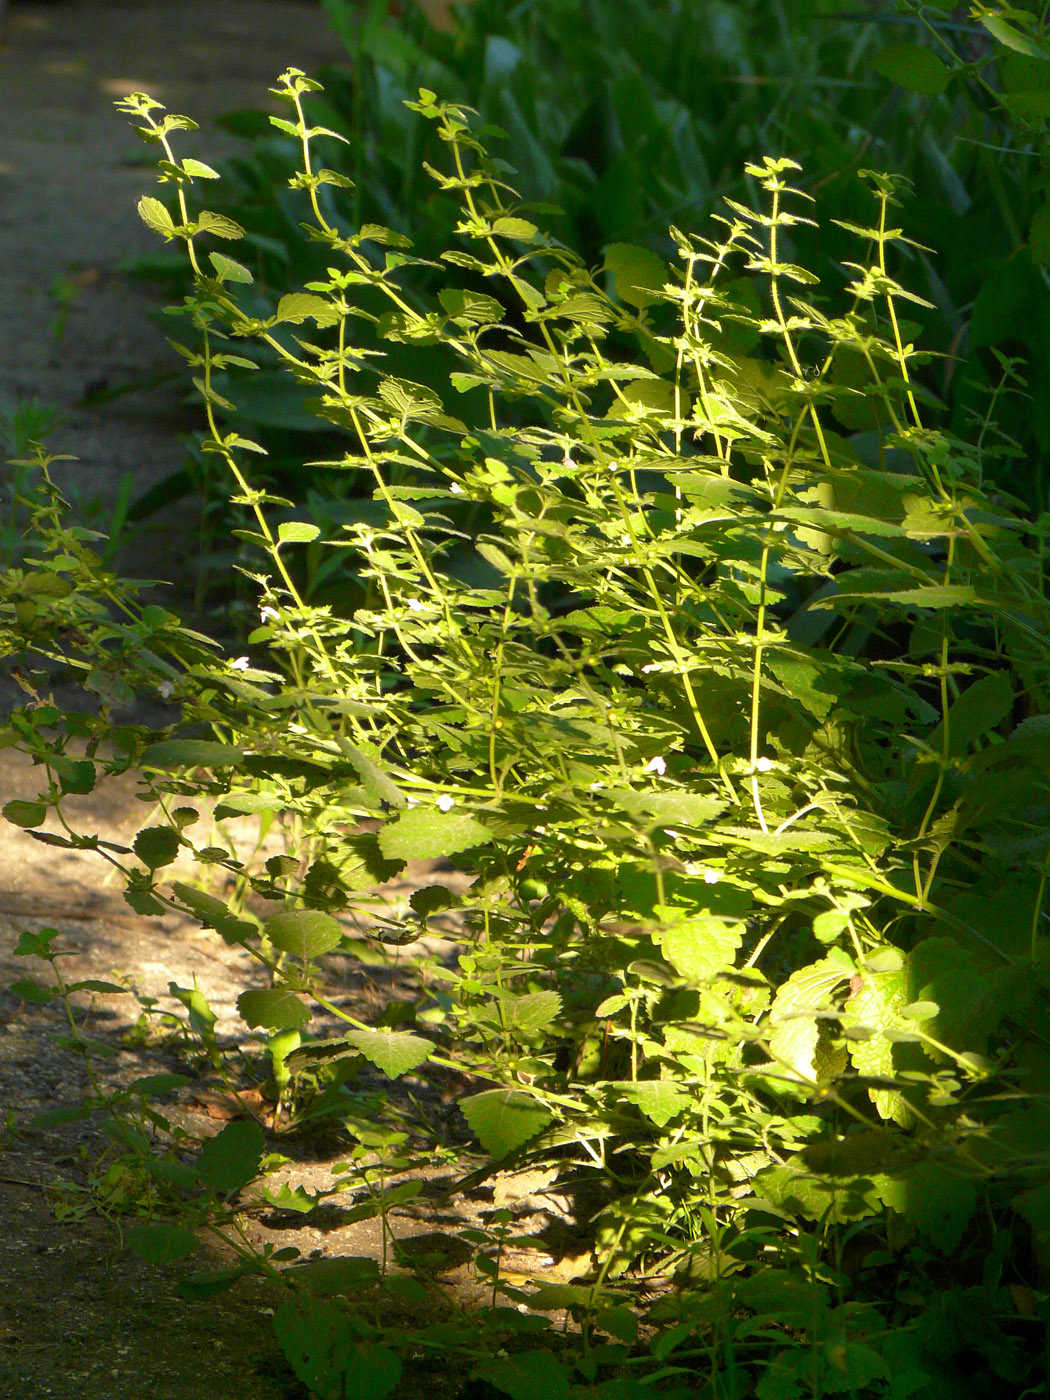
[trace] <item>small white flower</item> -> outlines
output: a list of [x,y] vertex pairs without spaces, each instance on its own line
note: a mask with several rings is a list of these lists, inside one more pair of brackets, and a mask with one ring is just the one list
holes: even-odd
[[463,494],[463,487],[457,482],[452,482],[449,488],[452,494]]
[[166,680],[159,683],[157,687],[158,693],[164,700],[170,699],[174,692],[174,684],[170,681]]
[[574,469],[576,465],[570,454],[569,449],[566,449],[562,459],[562,466],[568,470]]
[[643,674],[647,674],[659,670],[659,663],[649,663],[641,668]]
[[418,799],[411,796],[406,796],[406,804],[407,808],[415,808],[418,804]]
[[755,767],[758,772],[769,772],[773,767],[773,761],[766,757],[761,757],[756,760]]
[[443,794],[437,798],[437,807],[443,812],[448,812],[454,805],[454,800],[449,794]]
[[420,612],[425,611],[425,604],[418,599],[413,598],[408,600],[407,605],[410,611],[415,612]]
[[263,606],[260,611],[260,616],[263,621],[274,620],[279,620],[279,614],[275,608],[268,606]]
[[719,876],[717,872],[709,868],[706,868],[703,873],[703,879],[706,884],[714,884],[718,882]]
[[664,758],[658,755],[653,757],[646,766],[645,771],[658,774],[662,776],[666,773],[666,762]]
[[243,656],[232,660],[229,664],[231,669],[243,672],[250,668],[250,662],[248,656]]

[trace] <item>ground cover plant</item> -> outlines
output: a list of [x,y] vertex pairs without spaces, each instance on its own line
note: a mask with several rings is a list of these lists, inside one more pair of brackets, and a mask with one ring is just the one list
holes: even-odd
[[[270,1069],[278,1124],[325,1123],[349,1142],[346,1178],[372,1183],[364,1208],[385,1217],[416,1188],[402,1174],[439,1147],[473,1172],[538,1170],[577,1193],[586,1249],[572,1281],[528,1286],[501,1268],[513,1217],[503,1208],[462,1237],[491,1293],[482,1353],[458,1325],[404,1322],[411,1282],[358,1260],[324,1272],[241,1249],[242,1268],[269,1271],[290,1289],[274,1326],[299,1379],[322,1397],[393,1394],[412,1355],[467,1356],[474,1379],[510,1396],[1015,1396],[1044,1386],[1050,1186],[1047,1177],[1047,623],[1043,529],[995,481],[1004,443],[990,410],[1016,382],[1012,362],[965,438],[941,426],[919,385],[895,176],[864,171],[867,207],[839,282],[820,281],[791,254],[800,229],[823,226],[792,159],[758,157],[747,166],[757,203],[731,202],[703,233],[671,228],[672,259],[619,242],[596,271],[520,206],[506,162],[490,157],[467,109],[419,91],[411,106],[445,151],[431,178],[455,212],[451,247],[422,259],[400,230],[338,222],[324,195],[346,179],[326,161],[339,132],[315,128],[302,105],[317,84],[290,69],[276,88],[301,157],[288,194],[326,270],[260,314],[238,224],[209,208],[212,169],[174,146],[187,122],[140,93],[120,104],[157,151],[176,206],[145,196],[141,216],[193,266],[193,292],[172,311],[173,339],[203,397],[207,451],[229,480],[259,623],[232,660],[108,572],[47,490],[32,508],[44,550],[0,582],[4,646],[23,654],[29,700],[2,732],[43,766],[39,800],[6,804],[5,817],[48,842],[92,846],[124,873],[129,903],[146,915],[177,907],[253,954],[269,983],[242,993],[239,1014]],[[128,1236],[150,1258],[190,1254],[200,1224],[236,1236],[236,1203],[285,1139],[243,1120],[199,1148],[175,1137],[154,1097],[179,1087],[165,1081],[115,1118],[153,1193],[154,1221]],[[357,479],[369,514],[333,525],[253,479],[260,445],[225,425],[227,369],[277,360],[339,446],[312,469]],[[325,995],[325,958],[361,959],[418,938],[440,914],[457,917],[463,952],[368,1024]],[[423,1081],[432,1067],[470,1075],[456,1135],[439,1145],[356,1086],[362,1061],[392,1081]],[[62,798],[132,768],[157,811],[128,850],[71,825]],[[445,859],[471,878],[462,896],[435,875],[402,918],[361,936],[349,917],[368,892],[416,858]],[[32,672],[31,654],[80,668],[97,712],[62,715]],[[209,1007],[193,988],[176,993],[210,1074],[232,1074]],[[113,715],[142,686],[180,705],[180,723],[156,734]],[[221,823],[248,814],[285,845],[259,865],[235,857]],[[330,604],[303,599],[301,556],[350,560]],[[451,367],[441,393],[403,368],[438,347]],[[56,965],[47,929],[25,932],[21,952]],[[560,1307],[577,1319],[565,1342],[550,1336],[547,1314]],[[24,994],[72,999],[78,989],[35,979]],[[321,1011],[344,1024],[338,1036],[310,1034]],[[866,366],[862,386],[836,372],[842,357]],[[281,1203],[307,1214],[321,1202],[290,1190]],[[170,878],[175,859],[191,857],[201,879]],[[199,1296],[237,1278],[200,1277]],[[219,828],[197,838],[206,802]]]
[[[454,215],[430,194],[425,165],[440,161],[434,130],[413,121],[405,106],[420,86],[456,95],[513,141],[516,189],[547,227],[591,265],[613,244],[631,241],[673,259],[667,225],[707,220],[724,196],[752,202],[757,191],[744,166],[756,150],[806,152],[800,188],[819,197],[826,216],[818,236],[802,225],[792,230],[799,261],[825,281],[850,254],[849,238],[833,221],[863,222],[864,195],[855,173],[866,165],[907,175],[906,219],[925,245],[902,250],[910,287],[934,305],[911,308],[927,348],[942,356],[914,369],[923,388],[946,403],[954,431],[962,434],[999,378],[996,351],[1021,358],[1033,384],[1045,380],[1048,301],[1045,192],[1047,47],[1036,7],[881,4],[851,8],[826,0],[698,5],[692,0],[587,5],[585,17],[552,0],[509,6],[485,0],[458,7],[450,31],[436,31],[419,6],[327,0],[324,9],[347,48],[348,63],[324,72],[325,92],[309,100],[312,123],[340,130],[351,139],[325,156],[352,184],[323,191],[327,217],[411,234],[418,257],[437,260],[452,234]],[[324,276],[323,248],[299,238],[294,200],[272,194],[295,171],[296,144],[260,111],[239,111],[223,121],[244,143],[243,153],[224,164],[213,210],[243,225],[257,315],[269,315],[285,287]],[[303,407],[301,394],[264,350],[258,374],[226,367],[237,408],[229,423],[268,447],[263,479],[336,525],[360,517],[363,507],[352,482],[302,468],[303,460],[326,456],[325,425]],[[190,490],[202,499],[206,543],[198,596],[228,599],[230,551],[221,475],[194,447],[182,472],[137,504],[141,515]],[[1039,394],[1001,400],[996,417],[1025,453],[992,469],[1036,513],[1046,508],[1046,459],[1050,430]],[[450,367],[440,344],[395,370],[438,391]],[[867,383],[864,359],[842,352],[835,363],[839,381],[857,388]],[[300,580],[313,601],[325,601],[332,571]],[[409,296],[434,297],[441,284],[422,267]],[[865,401],[854,403],[855,428],[865,426]],[[185,277],[187,266],[168,256],[163,266]],[[392,366],[402,352],[386,344]]]

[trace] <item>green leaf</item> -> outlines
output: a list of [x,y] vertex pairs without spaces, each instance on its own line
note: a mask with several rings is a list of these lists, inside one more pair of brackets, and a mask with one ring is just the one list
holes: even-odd
[[757,1315],[775,1319],[777,1326],[805,1329],[818,1327],[821,1315],[827,1312],[830,1300],[827,1286],[785,1269],[763,1268],[741,1281],[736,1291],[737,1300]]
[[[993,672],[974,681],[951,706],[948,712],[949,740],[949,753],[953,756],[963,755],[976,739],[986,737],[1012,713],[1015,698],[1010,673],[1003,670]],[[943,725],[938,724],[925,741],[933,751],[941,751]]]
[[202,210],[197,217],[198,231],[211,233],[215,236],[229,240],[236,240],[244,237],[244,230],[238,223],[224,215],[218,214],[208,210]]
[[643,1080],[633,1082],[629,1081],[611,1082],[609,1087],[616,1089],[621,1097],[637,1105],[643,1114],[659,1127],[663,1127],[673,1118],[688,1107],[693,1098],[676,1084],[667,1080]]
[[[849,1038],[847,1044],[849,1056],[857,1072],[866,1076],[892,1078],[895,1073],[893,1044],[884,1032],[902,1025],[902,1009],[910,1000],[908,989],[908,973],[897,949],[886,949],[896,956],[897,966],[885,971],[872,970],[872,954],[868,957],[862,985],[846,1000],[841,1024],[845,1032],[862,1028],[875,1032],[867,1040]],[[870,1088],[869,1095],[882,1118],[895,1120],[905,1127],[910,1127],[914,1118],[900,1091]]]
[[[1036,262],[1044,266],[1050,266],[1050,203],[1043,205],[1035,214],[1030,224],[1028,238],[1031,255]],[[1050,92],[1040,95],[1047,99],[1045,115],[1050,115]]]
[[168,739],[148,746],[143,753],[141,763],[143,767],[165,770],[175,770],[197,766],[206,766],[215,768],[237,766],[242,762],[244,756],[242,748],[211,741],[192,739]]
[[1029,1222],[1041,1243],[1050,1240],[1050,1185],[1042,1184],[1022,1193],[1013,1199],[1012,1206]]
[[311,1020],[311,1013],[301,1000],[289,989],[251,989],[240,994],[237,1000],[238,1012],[250,1028],[261,1027],[274,1030],[300,1028]]
[[500,1013],[503,1025],[507,1028],[520,1030],[526,1033],[533,1033],[548,1026],[562,1011],[562,999],[559,993],[552,991],[541,991],[514,996],[506,996],[500,999]]
[[86,795],[94,790],[96,779],[95,765],[89,760],[85,759],[76,760],[64,755],[55,755],[50,760],[50,764],[59,778],[63,793]]
[[326,1299],[289,1300],[278,1308],[273,1321],[275,1335],[288,1362],[297,1377],[312,1393],[320,1397],[337,1397],[341,1400],[382,1400],[396,1388],[401,1378],[401,1362],[392,1350],[370,1341],[359,1341],[341,1306]]
[[829,956],[795,972],[778,988],[771,1007],[768,1020],[772,1029],[768,1043],[771,1056],[788,1067],[802,1079],[811,1080],[817,1078],[815,1060],[820,1034],[820,1014],[831,1009],[834,1004],[832,993],[850,976],[849,971],[837,957]]
[[140,860],[152,871],[170,864],[176,859],[180,846],[178,833],[170,827],[149,827],[139,832],[133,841],[133,850]]
[[44,803],[20,800],[15,799],[6,803],[2,810],[3,815],[10,823],[25,829],[37,827],[46,820],[48,808]]
[[254,280],[253,275],[246,267],[234,260],[218,252],[212,251],[208,255],[218,280],[223,283],[228,282],[243,284],[251,284]]
[[125,994],[130,994],[130,988],[104,980],[92,978],[88,978],[68,984],[67,991],[72,992],[82,990],[86,990],[108,995]]
[[664,284],[671,280],[669,271],[662,260],[650,250],[630,244],[618,243],[610,245],[606,252],[604,268],[614,276],[617,294],[622,300],[640,309],[645,307],[662,295]]
[[633,817],[645,819],[651,827],[660,827],[675,824],[699,827],[711,821],[725,809],[724,801],[700,794],[683,791],[651,791],[632,789],[609,788],[602,792],[602,797]]
[[184,158],[181,164],[183,171],[188,175],[195,178],[213,179],[220,178],[219,173],[207,164],[193,158]]
[[337,1040],[325,1042],[320,1046],[306,1047],[289,1058],[289,1063],[295,1062],[295,1068],[305,1061],[318,1059],[314,1051],[334,1046],[346,1046],[349,1050],[358,1052],[389,1078],[397,1078],[421,1064],[433,1053],[433,1045],[422,1037],[405,1032],[373,1029],[351,1031]]
[[952,1254],[961,1242],[975,1210],[979,1194],[977,1178],[953,1170],[952,1164],[934,1159],[911,1164],[906,1174],[895,1180],[882,1191],[884,1202],[898,1211],[930,1240],[936,1248],[947,1254]]
[[460,1110],[483,1148],[495,1159],[501,1159],[540,1133],[552,1121],[548,1109],[530,1095],[522,1091],[510,1089],[492,1089],[469,1097],[459,1103]]
[[492,226],[493,234],[521,241],[530,242],[534,240],[538,232],[537,226],[524,219],[508,216],[503,216],[496,219]]
[[907,42],[891,44],[877,55],[873,63],[875,71],[908,90],[927,96],[936,96],[945,93],[952,72],[929,48]]
[[362,747],[353,744],[343,736],[337,734],[336,739],[340,750],[353,766],[360,778],[366,795],[373,802],[384,803],[397,808],[405,808],[407,799],[390,776],[379,767],[373,756]]
[[332,950],[339,944],[343,935],[342,927],[334,917],[320,910],[298,909],[278,914],[265,921],[263,925],[263,934],[280,951],[288,953],[305,962]]
[[160,200],[150,196],[144,196],[138,201],[137,212],[145,224],[154,231],[169,239],[174,235],[175,224],[170,214],[165,206]]
[[307,319],[313,320],[318,327],[323,327],[338,324],[340,317],[338,309],[324,297],[309,293],[295,293],[282,296],[277,304],[276,317],[279,322],[301,323]]
[[514,1356],[500,1357],[482,1362],[475,1367],[472,1375],[510,1396],[512,1400],[567,1400],[571,1393],[569,1372],[564,1363],[548,1351],[534,1351],[515,1352]]
[[484,540],[477,540],[475,544],[475,548],[480,556],[501,574],[511,575],[518,571],[519,567],[505,552],[496,545]]
[[319,537],[321,532],[319,527],[313,523],[294,521],[285,521],[278,526],[278,543],[282,545],[288,543],[311,543]]
[[713,915],[698,915],[684,918],[660,930],[654,937],[664,956],[681,976],[695,985],[702,985],[723,968],[732,966],[743,937],[744,925],[738,922]]
[[244,1269],[239,1266],[197,1274],[181,1280],[176,1287],[177,1296],[186,1301],[204,1301],[227,1291],[244,1276]]
[[1031,57],[1045,60],[1050,58],[1050,51],[1044,43],[1033,38],[998,15],[976,14],[979,21],[993,37],[1008,48]]
[[[847,587],[838,595],[838,599],[878,599],[905,604],[910,607],[940,609],[960,606],[977,600],[976,590],[969,585],[929,585],[909,589],[889,591],[875,591],[851,594]],[[849,575],[843,581],[848,585]]]
[[452,893],[443,885],[431,885],[422,887],[414,891],[410,898],[410,906],[421,918],[425,918],[432,914],[446,910],[451,906],[453,898]]
[[212,925],[233,917],[226,904],[216,897],[182,882],[173,882],[171,887],[174,895],[193,912],[201,922]]
[[378,834],[379,847],[385,857],[408,860],[443,857],[487,843],[491,839],[487,828],[470,815],[441,811],[436,808],[418,806],[404,811],[395,821],[388,822]]
[[196,1163],[197,1175],[204,1184],[215,1191],[223,1194],[239,1190],[253,1180],[258,1173],[265,1144],[265,1134],[261,1126],[253,1121],[236,1121],[227,1124],[216,1136],[205,1141],[199,1151]]
[[198,1246],[197,1238],[192,1230],[169,1223],[158,1223],[137,1226],[127,1233],[127,1242],[133,1253],[151,1265],[169,1264],[185,1257],[194,1252]]

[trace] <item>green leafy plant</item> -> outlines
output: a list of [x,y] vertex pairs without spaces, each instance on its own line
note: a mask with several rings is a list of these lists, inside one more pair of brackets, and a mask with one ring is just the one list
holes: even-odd
[[[474,1081],[458,1105],[472,1182],[541,1165],[576,1201],[587,1250],[571,1280],[529,1285],[501,1273],[507,1219],[466,1237],[493,1292],[492,1333],[511,1355],[472,1359],[475,1375],[506,1394],[696,1395],[812,1396],[986,1395],[985,1374],[1018,1392],[1046,1380],[1030,1333],[1046,1304],[1047,1116],[1047,618],[1042,533],[994,480],[1002,446],[988,416],[968,439],[935,425],[894,266],[911,245],[893,222],[900,182],[873,172],[841,287],[822,283],[787,250],[818,214],[785,158],[749,162],[759,206],[732,201],[707,238],[672,229],[673,264],[634,244],[614,244],[597,272],[535,222],[461,107],[422,90],[411,106],[448,152],[435,183],[457,212],[439,294],[427,301],[414,281],[435,275],[399,232],[372,225],[347,234],[327,216],[326,190],[345,178],[320,163],[304,100],[318,85],[292,68],[275,88],[302,156],[288,190],[327,269],[261,313],[237,228],[194,202],[201,163],[178,159],[170,138],[189,123],[140,93],[119,104],[162,150],[161,177],[177,186],[177,213],[146,195],[139,212],[167,240],[184,246],[195,277],[179,347],[202,395],[210,451],[229,473],[260,612],[244,658],[218,660],[164,618],[183,722],[169,733],[122,732],[122,752],[161,814],[118,859],[135,909],[179,908],[253,956],[269,983],[240,995],[241,1019],[264,1037],[278,1095],[294,1108],[301,1083],[357,1056],[391,1082],[453,1069]],[[260,445],[228,427],[221,376],[234,362],[250,376],[256,344],[287,373],[340,446],[322,468],[367,482],[373,513],[328,533],[247,471]],[[462,1334],[405,1330],[375,1303],[403,1285],[362,1265],[345,1306],[315,1287],[277,1313],[276,1329],[294,1370],[316,1393],[335,1395],[368,1364],[373,1395],[393,1393],[409,1346],[462,1347]],[[330,964],[417,940],[437,918],[456,920],[459,957],[421,969],[417,1003],[363,1021],[332,998]],[[230,1129],[223,1146],[201,1150],[192,1171],[211,1191],[189,1219],[228,1228],[233,1197],[263,1164],[263,1133]],[[57,715],[27,706],[7,733],[60,777],[7,817],[37,835],[63,802]],[[435,874],[402,915],[352,929],[345,916],[411,860],[445,860],[471,878],[462,895]],[[201,802],[289,833],[291,855],[256,866],[194,829]],[[303,599],[294,558],[313,547],[351,560],[346,597],[329,606]],[[367,1140],[340,1080],[317,1106],[364,1148],[416,1161],[398,1135]],[[559,1307],[577,1317],[577,1345],[533,1350],[528,1323]],[[177,854],[235,882],[233,898],[169,876]],[[438,344],[453,366],[442,393],[402,369]],[[377,1214],[396,1205],[377,1167],[365,1183]],[[189,1022],[221,1060],[202,1007]],[[320,1014],[342,1027],[309,1039]],[[129,652],[148,675],[153,651]]]

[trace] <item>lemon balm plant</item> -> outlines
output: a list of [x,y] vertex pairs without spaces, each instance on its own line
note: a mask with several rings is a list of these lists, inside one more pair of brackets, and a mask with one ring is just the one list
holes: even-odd
[[[179,907],[255,955],[269,982],[240,996],[241,1018],[267,1045],[282,1103],[308,1092],[354,1135],[354,1115],[335,1067],[361,1057],[391,1079],[447,1063],[475,1077],[459,1108],[475,1148],[506,1171],[536,1160],[578,1194],[588,1251],[575,1282],[526,1287],[500,1277],[500,1251],[477,1241],[479,1273],[524,1308],[577,1310],[586,1344],[576,1358],[528,1362],[559,1394],[696,1393],[724,1396],[967,1394],[975,1360],[1020,1389],[1039,1373],[1029,1334],[1042,1314],[1050,1204],[1044,1141],[1050,1068],[1046,1035],[1047,618],[1041,533],[984,477],[1004,446],[988,416],[965,442],[945,432],[915,382],[908,293],[893,277],[895,180],[868,173],[871,210],[840,288],[822,286],[792,258],[795,231],[820,212],[791,187],[794,162],[766,157],[748,166],[759,206],[730,205],[707,239],[672,229],[677,263],[616,244],[595,273],[517,207],[509,167],[488,155],[465,110],[423,91],[412,107],[448,149],[436,197],[457,202],[456,242],[440,259],[445,285],[431,305],[415,293],[412,245],[386,228],[343,229],[329,216],[317,147],[337,134],[308,127],[301,101],[317,84],[290,69],[276,87],[303,158],[290,186],[330,270],[260,315],[235,245],[245,230],[195,203],[212,169],[178,157],[170,138],[191,124],[140,93],[120,104],[161,153],[160,178],[176,187],[178,215],[148,196],[139,211],[164,239],[183,244],[196,277],[177,344],[202,395],[211,451],[228,472],[260,618],[246,656],[220,663],[192,654],[171,683],[190,728],[126,741],[164,818],[141,833],[124,863],[136,908]],[[345,447],[313,468],[359,475],[374,497],[369,518],[325,535],[299,502],[252,486],[254,443],[218,424],[224,368],[251,368],[254,344],[277,356]],[[359,898],[418,858],[450,862],[471,877],[464,895],[436,875],[374,939],[412,942],[439,912],[459,919],[461,955],[433,969],[419,1004],[364,1023],[331,999],[323,957],[368,951],[345,917]],[[328,1301],[282,1317],[294,1366],[322,1394],[363,1363]],[[196,798],[293,834],[295,851],[254,867],[211,838],[195,842]],[[446,394],[384,371],[384,342],[406,354],[441,344],[453,363]],[[302,551],[327,559],[347,601],[327,608],[305,604],[297,582]],[[237,880],[237,902],[168,875],[177,855]],[[8,817],[33,830],[63,795],[55,786]],[[306,1342],[322,1311],[331,1334],[326,1373]],[[477,1373],[514,1396],[514,1367],[491,1361]],[[320,1009],[344,1023],[342,1035],[310,1039]],[[219,1056],[204,1006],[190,1017]],[[626,1304],[645,1287],[644,1328]]]

